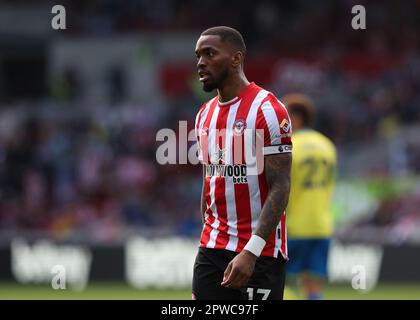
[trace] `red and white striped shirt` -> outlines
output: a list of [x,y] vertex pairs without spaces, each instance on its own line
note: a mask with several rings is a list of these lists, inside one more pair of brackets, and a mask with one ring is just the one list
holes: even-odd
[[[257,171],[251,160],[256,158],[258,163],[258,156],[252,158],[251,155],[259,154],[266,156],[271,154],[291,152],[292,147],[291,136],[291,123],[287,111],[280,101],[271,93],[251,82],[237,98],[225,103],[220,103],[218,96],[204,104],[198,113],[196,119],[195,127],[200,160],[206,168],[205,189],[205,198],[206,202],[205,221],[201,236],[200,247],[223,249],[238,252],[242,250],[255,230],[261,210],[266,200],[268,192],[268,187],[263,168]],[[279,224],[268,240],[261,255],[277,257],[279,251],[287,260],[287,249],[285,215],[283,211]],[[264,140],[258,139],[262,131]]]

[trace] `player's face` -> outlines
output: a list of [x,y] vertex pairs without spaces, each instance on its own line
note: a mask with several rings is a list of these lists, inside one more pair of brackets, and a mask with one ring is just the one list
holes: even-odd
[[228,76],[232,54],[227,45],[221,41],[219,36],[213,35],[204,35],[199,38],[196,45],[197,66],[198,70],[199,80],[203,85],[203,90],[208,92],[221,87]]

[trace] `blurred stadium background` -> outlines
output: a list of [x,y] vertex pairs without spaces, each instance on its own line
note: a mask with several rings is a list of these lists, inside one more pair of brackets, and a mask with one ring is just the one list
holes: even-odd
[[[189,165],[159,165],[156,160],[156,133],[162,128],[171,128],[178,132],[179,120],[188,121],[188,129],[192,128],[197,110],[208,96],[201,92],[195,71],[194,47],[201,30],[216,25],[232,25],[243,33],[249,52],[246,62],[246,72],[249,79],[271,90],[280,97],[289,92],[300,91],[310,95],[318,106],[317,128],[336,143],[339,153],[339,173],[334,205],[336,229],[329,264],[330,275],[326,299],[420,299],[420,1],[305,0],[291,1],[211,1],[149,0],[45,1],[1,0],[0,5],[0,299],[90,299],[189,299],[192,265],[201,228],[198,208],[201,188],[201,167]],[[357,4],[365,5],[367,15],[367,30],[353,30],[351,8]],[[51,7],[61,3],[66,9],[66,30],[53,30]],[[54,290],[51,286],[58,264],[66,270],[66,290]],[[351,284],[361,265],[366,272],[366,290],[354,290]]]

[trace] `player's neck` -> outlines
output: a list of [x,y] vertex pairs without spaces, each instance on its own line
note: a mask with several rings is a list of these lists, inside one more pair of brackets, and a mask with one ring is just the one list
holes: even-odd
[[218,89],[219,101],[222,102],[226,102],[231,100],[238,96],[250,83],[246,78],[245,75],[241,74],[243,75],[238,75],[233,79],[230,81],[228,80],[223,87]]

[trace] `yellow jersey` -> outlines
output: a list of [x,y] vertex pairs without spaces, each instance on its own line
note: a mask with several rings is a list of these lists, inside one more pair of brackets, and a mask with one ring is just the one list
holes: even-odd
[[293,154],[291,178],[291,188],[289,200],[286,211],[288,236],[291,238],[320,238],[331,237],[333,230],[333,217],[331,209],[331,200],[335,182],[335,177],[337,160],[336,149],[333,143],[326,137],[317,131],[305,129],[293,133]]

